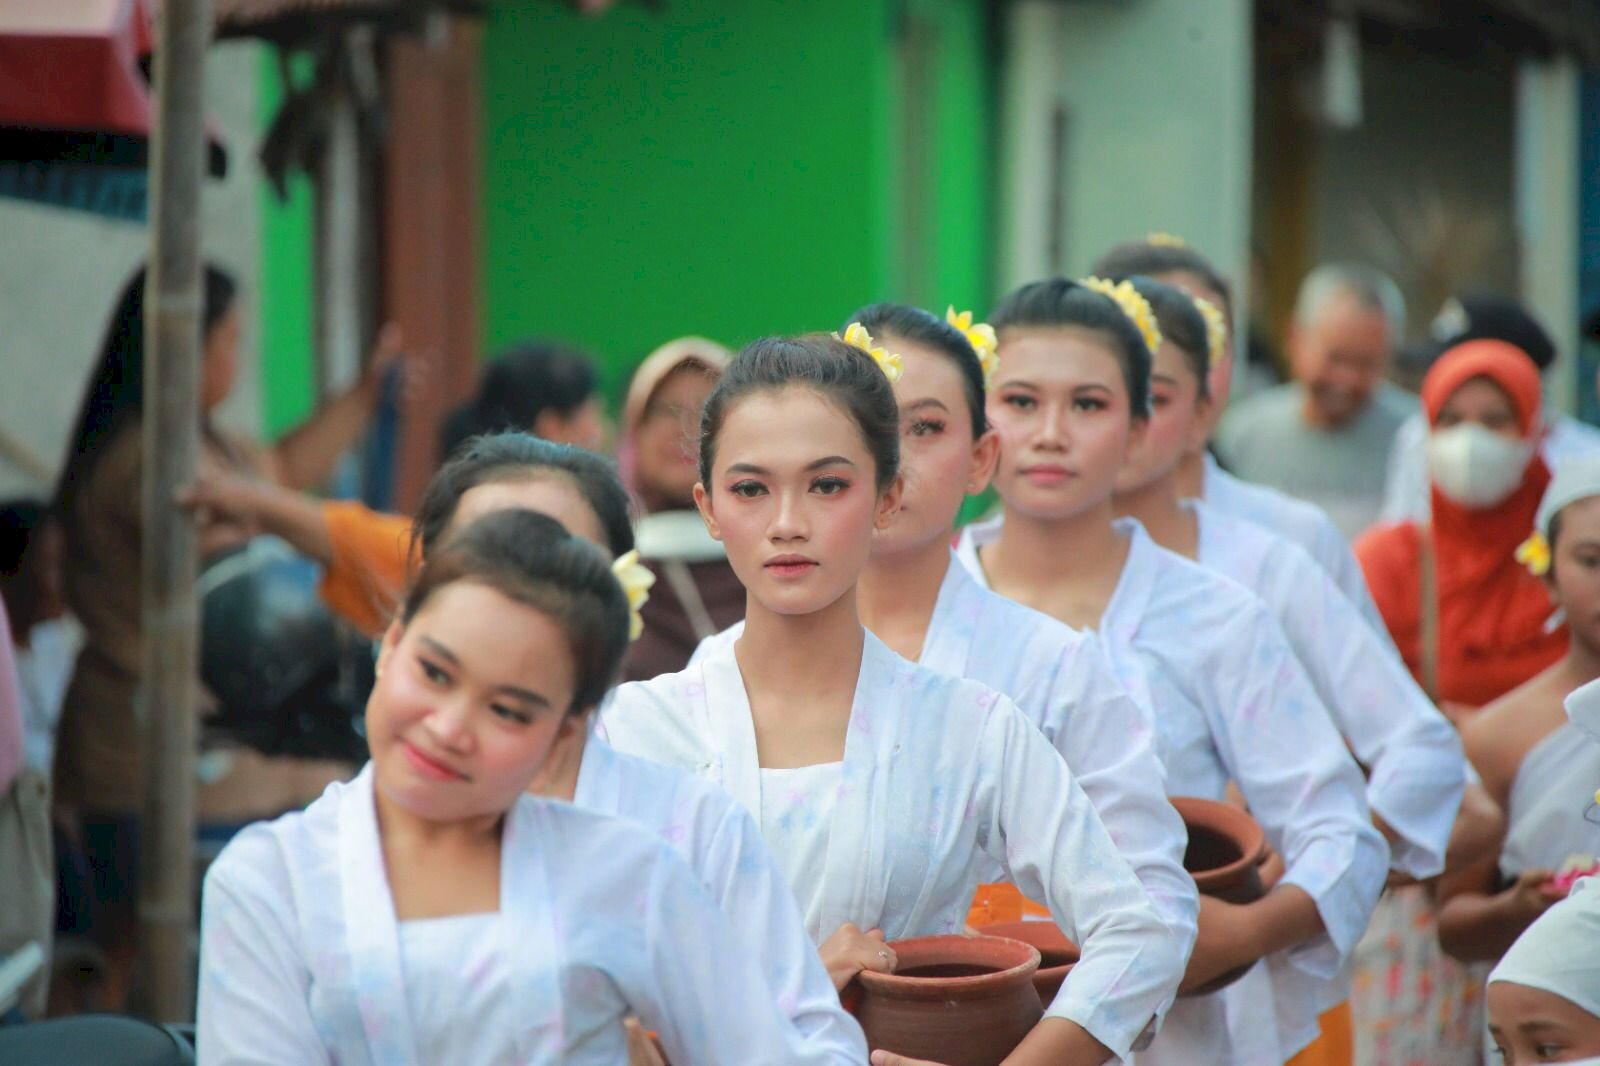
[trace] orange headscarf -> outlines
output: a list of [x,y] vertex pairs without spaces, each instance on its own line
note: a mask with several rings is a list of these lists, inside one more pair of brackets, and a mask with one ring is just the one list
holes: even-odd
[[[1535,454],[1513,495],[1492,508],[1469,509],[1432,488],[1432,520],[1426,530],[1408,522],[1374,528],[1357,541],[1355,549],[1376,602],[1407,664],[1422,681],[1421,579],[1423,536],[1430,538],[1436,567],[1439,632],[1439,698],[1468,706],[1480,706],[1526,681],[1565,653],[1566,631],[1544,632],[1552,607],[1547,589],[1514,559],[1516,548],[1534,528],[1537,507],[1551,476],[1545,462]],[[1420,396],[1431,426],[1450,397],[1468,381],[1484,377],[1503,390],[1512,402],[1524,437],[1539,433],[1541,394],[1538,368],[1522,350],[1501,341],[1476,339],[1447,351],[1426,375]]]
[[1537,366],[1522,350],[1506,342],[1490,339],[1479,339],[1457,345],[1442,355],[1429,371],[1422,384],[1421,398],[1430,426],[1434,423],[1447,400],[1467,381],[1480,377],[1487,378],[1507,393],[1516,411],[1523,434],[1528,436],[1539,417],[1542,400],[1541,385]]

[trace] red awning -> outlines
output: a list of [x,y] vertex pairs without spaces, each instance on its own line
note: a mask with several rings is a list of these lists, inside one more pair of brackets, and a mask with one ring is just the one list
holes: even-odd
[[151,29],[144,0],[0,0],[0,127],[148,135],[151,119],[151,97],[139,66],[139,57],[151,51]]
[[[123,219],[142,219],[147,209],[149,141],[154,106],[144,64],[153,46],[150,0],[0,0],[0,196],[30,200]],[[226,154],[214,136],[208,138],[207,169],[214,177],[226,174]]]

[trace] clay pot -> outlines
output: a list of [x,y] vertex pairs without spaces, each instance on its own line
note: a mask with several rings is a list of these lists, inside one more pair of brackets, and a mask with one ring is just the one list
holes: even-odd
[[[1262,864],[1267,860],[1268,847],[1262,828],[1246,812],[1230,804],[1193,797],[1173,797],[1170,802],[1184,820],[1189,836],[1184,862],[1200,893],[1237,904],[1254,902],[1266,894],[1261,875]],[[1182,994],[1186,996],[1205,995],[1220,990],[1243,976],[1251,967],[1243,966],[1223,974],[1204,985]]]
[[1043,1010],[1032,982],[1040,962],[1040,952],[1028,943],[1002,937],[949,935],[912,938],[891,943],[899,961],[896,974],[864,972],[857,977],[861,994],[852,1008],[865,1032],[869,1047],[953,1066],[996,1066],[1015,1048],[1041,1019]]
[[1039,969],[1033,974],[1033,984],[1043,1007],[1047,1009],[1055,997],[1068,973],[1080,958],[1079,949],[1051,921],[1012,921],[992,924],[978,928],[979,935],[1009,938],[1030,944],[1039,951],[1041,958]]
[[1258,866],[1259,875],[1265,892],[1269,892],[1279,883],[1286,872],[1286,866],[1280,854],[1269,845],[1264,851],[1262,858]]
[[1260,865],[1265,857],[1267,843],[1261,827],[1245,812],[1229,804],[1192,797],[1174,797],[1170,801],[1185,823],[1189,836],[1184,863],[1201,893],[1238,904],[1249,903],[1261,898],[1265,892],[1260,876]]

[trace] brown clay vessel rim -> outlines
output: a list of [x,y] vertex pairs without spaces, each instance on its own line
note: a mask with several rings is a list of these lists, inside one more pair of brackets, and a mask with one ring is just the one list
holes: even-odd
[[[1030,980],[1042,961],[1038,949],[1023,941],[993,936],[938,935],[905,939],[889,943],[899,954],[901,967],[948,964],[997,965],[993,953],[1007,953],[1022,960],[1013,965],[987,973],[962,977],[926,978],[862,971],[857,978],[867,991],[900,999],[944,999],[953,994],[982,992],[992,986],[997,990],[1015,980]],[[933,958],[920,957],[939,948],[949,949]]]
[[[1070,970],[1081,958],[1081,952],[1077,945],[1065,936],[1053,922],[1041,920],[1037,921],[1022,920],[994,923],[976,927],[978,934],[985,937],[1018,940],[1032,945],[1040,952],[1041,958],[1038,974],[1049,975]],[[1037,942],[1026,938],[1026,933],[1046,931],[1060,940],[1061,947],[1050,948],[1057,951],[1068,950],[1076,957],[1071,961],[1047,966],[1043,962],[1044,950]],[[1030,931],[1029,926],[1039,927]]]
[[1190,874],[1203,892],[1209,886],[1231,879],[1243,871],[1258,865],[1265,855],[1268,844],[1260,824],[1246,812],[1228,803],[1196,797],[1170,797],[1170,802],[1187,824],[1196,824],[1219,831],[1239,845],[1242,853],[1240,858],[1225,865]]

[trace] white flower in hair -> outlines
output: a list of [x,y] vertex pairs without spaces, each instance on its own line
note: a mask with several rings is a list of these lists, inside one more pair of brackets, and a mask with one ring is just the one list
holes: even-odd
[[891,384],[897,381],[903,372],[903,364],[900,356],[876,344],[867,329],[858,322],[852,322],[846,329],[841,339],[846,343],[870,355],[887,377]]
[[644,626],[641,610],[649,598],[649,591],[656,582],[656,576],[642,564],[637,550],[631,550],[613,561],[612,571],[625,592],[630,610],[630,641],[636,641],[642,634]]

